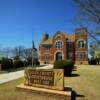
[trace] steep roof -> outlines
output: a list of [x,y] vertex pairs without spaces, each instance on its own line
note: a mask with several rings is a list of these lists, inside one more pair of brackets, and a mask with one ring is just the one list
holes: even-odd
[[66,38],[68,38],[69,35],[67,34],[69,33],[61,32],[65,37]]
[[54,43],[51,41],[53,41],[53,37],[54,37],[58,34],[60,34],[64,35],[65,38],[71,41],[74,41],[75,39],[75,34],[70,35],[70,34],[63,32],[60,31],[56,32],[56,33],[52,38],[50,37],[49,37],[45,40],[43,42],[43,40],[39,43],[45,45],[50,44]]
[[70,34],[63,32],[61,33],[64,34],[65,38],[70,40],[73,41],[75,40],[75,34]]
[[40,44],[52,44],[52,38],[48,38],[47,40],[41,42]]
[[71,34],[73,35],[69,35],[68,38],[69,40],[74,41],[75,39],[75,34]]

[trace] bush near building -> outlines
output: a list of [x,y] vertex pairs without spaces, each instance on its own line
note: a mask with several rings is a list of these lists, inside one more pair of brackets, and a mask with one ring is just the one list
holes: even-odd
[[[26,60],[28,61],[23,61],[17,57],[15,58],[17,59],[11,60],[13,59],[4,58],[1,60],[0,61],[0,67],[1,65],[0,69],[2,70],[15,69],[23,67],[26,67],[30,65],[31,67],[32,65],[32,59]],[[39,66],[40,64],[41,63],[37,60],[39,59],[34,59],[33,62],[33,66]]]
[[23,61],[19,60],[14,60],[13,64],[14,68],[17,68],[24,67],[24,65]]
[[57,60],[59,61],[55,61],[54,64],[54,68],[57,69],[64,69],[64,75],[68,76],[71,75],[73,69],[74,63],[72,60]]
[[100,63],[100,58],[90,58],[92,59],[88,59],[89,64],[92,65],[99,65]]
[[6,70],[12,68],[13,68],[13,63],[12,59],[3,58],[1,61],[1,68],[2,70]]
[[0,65],[2,61],[3,60],[0,60]]
[[39,66],[40,64],[40,63],[37,59],[33,61],[33,65],[35,66]]
[[27,61],[23,61],[24,67],[25,67],[29,66],[29,62]]

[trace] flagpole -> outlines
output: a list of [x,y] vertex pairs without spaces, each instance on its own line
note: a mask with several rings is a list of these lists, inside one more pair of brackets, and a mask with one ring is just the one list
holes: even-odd
[[33,56],[35,51],[34,38],[35,34],[33,32],[34,32],[33,29],[33,24],[32,27],[32,33],[33,33],[32,36],[32,68],[34,64],[33,62],[34,60],[34,56]]
[[[32,68],[33,66],[33,36],[34,38],[33,34],[32,35]],[[33,33],[33,23],[32,25],[32,33]]]
[[32,48],[32,68],[33,66],[33,46]]

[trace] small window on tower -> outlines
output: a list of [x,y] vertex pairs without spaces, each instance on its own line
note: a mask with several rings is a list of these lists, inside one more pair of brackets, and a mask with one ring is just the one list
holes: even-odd
[[77,43],[77,47],[80,48],[84,48],[85,46],[85,40],[78,40]]

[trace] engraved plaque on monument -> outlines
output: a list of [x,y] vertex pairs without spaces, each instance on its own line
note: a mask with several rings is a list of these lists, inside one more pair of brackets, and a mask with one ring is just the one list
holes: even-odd
[[64,70],[62,69],[51,69],[53,70],[47,69],[38,69],[38,70],[31,68],[27,68],[25,71],[24,75],[25,77],[24,85],[33,86],[47,88],[59,90],[64,90]]
[[30,70],[29,73],[30,79],[30,83],[35,84],[45,85],[52,86],[54,85],[54,72],[52,71],[42,71],[38,70],[40,71],[36,70],[38,71],[32,70]]

